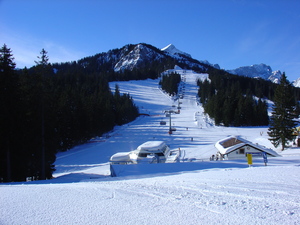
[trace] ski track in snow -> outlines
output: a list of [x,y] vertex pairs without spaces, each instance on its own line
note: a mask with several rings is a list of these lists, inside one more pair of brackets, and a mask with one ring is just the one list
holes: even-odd
[[[282,153],[283,157],[269,158],[268,167],[264,166],[263,159],[254,159],[254,166],[249,168],[245,161],[208,162],[208,158],[217,152],[214,145],[217,141],[229,135],[241,135],[248,140],[272,147],[268,139],[266,127],[249,127],[235,128],[215,127],[211,119],[204,115],[203,109],[196,101],[197,86],[195,80],[207,78],[206,74],[197,74],[191,71],[177,70],[182,76],[184,88],[180,114],[172,114],[172,126],[177,129],[172,135],[168,135],[169,125],[169,118],[165,117],[164,110],[176,110],[178,103],[158,88],[158,80],[115,82],[109,83],[112,91],[117,83],[121,92],[130,94],[140,109],[140,112],[151,116],[141,116],[131,123],[116,128],[105,137],[97,138],[90,143],[76,147],[69,151],[57,154],[55,180],[0,184],[0,224],[131,224],[269,224],[300,224],[300,148],[292,148]],[[108,161],[111,155],[117,152],[132,150],[147,140],[162,140],[167,142],[172,149],[181,149],[184,162],[195,161],[194,163],[183,163],[168,165],[160,164],[160,169],[166,166],[185,167],[185,171],[176,170],[172,173],[150,173],[111,178]],[[168,125],[160,125],[160,121],[166,121]]]

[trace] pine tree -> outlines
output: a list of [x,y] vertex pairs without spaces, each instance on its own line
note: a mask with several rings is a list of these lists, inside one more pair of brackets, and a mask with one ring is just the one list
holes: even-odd
[[14,59],[10,49],[4,44],[0,51],[0,102],[1,106],[0,115],[0,160],[1,167],[0,176],[0,180],[9,181],[12,179],[12,164],[13,146],[12,148],[14,125],[13,127],[14,121],[13,115],[16,111],[15,105],[16,103],[16,75],[14,71],[15,67]]
[[50,138],[51,140],[51,133],[50,129],[51,119],[50,111],[51,107],[51,93],[48,93],[51,85],[49,85],[50,83],[49,75],[51,74],[51,66],[48,61],[49,59],[47,55],[47,50],[46,52],[43,48],[38,57],[39,61],[35,61],[36,65],[37,80],[37,87],[39,94],[39,115],[38,115],[40,123],[40,153],[38,150],[36,154],[38,158],[39,156],[41,157],[37,161],[40,166],[37,165],[39,175],[38,179],[48,179],[52,177],[52,173],[54,169],[52,164],[55,160],[55,151],[51,145]]
[[47,52],[43,49],[42,50],[40,53],[42,55],[37,57],[41,60],[39,61],[35,61],[35,62],[40,70],[41,72],[41,96],[41,140],[41,179],[45,179],[46,175],[45,174],[45,150],[45,115],[44,117],[45,112],[44,107],[45,109],[44,102],[44,95],[43,91],[44,87],[44,77],[45,75],[43,74],[46,66],[47,66],[48,62]]
[[270,118],[270,125],[268,134],[270,137],[269,139],[276,148],[280,143],[283,151],[287,146],[288,141],[292,141],[294,137],[292,131],[296,124],[294,120],[296,118],[295,109],[296,104],[293,95],[292,86],[288,80],[285,74],[283,72],[280,82],[278,86],[275,90],[274,99],[274,104],[272,114]]

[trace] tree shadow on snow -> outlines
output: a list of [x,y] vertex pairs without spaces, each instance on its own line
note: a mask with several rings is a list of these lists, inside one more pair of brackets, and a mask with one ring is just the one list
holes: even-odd
[[18,182],[4,183],[0,183],[0,187],[2,185],[35,185],[50,184],[54,184],[73,183],[86,182],[92,180],[97,179],[110,177],[110,175],[105,176],[105,175],[96,174],[78,173],[68,173],[70,174],[63,175],[56,178],[51,179],[47,180],[40,180],[24,182]]

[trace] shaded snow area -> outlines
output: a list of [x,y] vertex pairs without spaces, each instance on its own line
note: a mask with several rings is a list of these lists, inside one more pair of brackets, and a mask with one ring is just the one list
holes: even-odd
[[[267,127],[245,127],[239,128],[215,126],[212,120],[204,114],[203,109],[197,102],[196,94],[197,92],[196,79],[206,79],[207,74],[197,74],[192,71],[177,70],[182,76],[180,114],[171,114],[171,126],[177,130],[169,134],[169,118],[164,115],[164,110],[177,110],[178,103],[158,88],[158,80],[115,82],[109,83],[113,92],[117,82],[121,92],[130,94],[143,115],[131,123],[118,127],[102,137],[98,137],[83,145],[75,147],[69,151],[57,154],[55,178],[51,180],[4,184],[0,184],[0,224],[129,224],[267,224],[300,224],[300,148],[292,147],[283,152],[274,149],[268,140]],[[109,159],[114,153],[131,151],[144,142],[154,140],[161,140],[166,142],[173,150],[181,150],[180,163],[150,164],[139,167],[129,164],[118,177],[110,177]],[[246,160],[220,161],[209,161],[209,157],[217,152],[214,143],[230,135],[239,135],[245,139],[276,150],[282,157],[269,157],[266,167],[262,158],[253,158],[253,166],[249,167]],[[167,125],[160,125],[160,121],[165,121]]]

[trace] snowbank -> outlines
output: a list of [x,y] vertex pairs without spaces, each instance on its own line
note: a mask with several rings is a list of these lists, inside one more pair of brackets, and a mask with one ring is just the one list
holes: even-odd
[[[272,148],[267,135],[267,127],[251,127],[233,128],[217,127],[204,115],[202,107],[196,101],[197,86],[195,82],[197,78],[203,76],[190,71],[185,71],[185,94],[181,106],[180,114],[172,114],[172,125],[177,129],[172,135],[168,134],[168,118],[163,114],[164,110],[173,109],[173,100],[158,89],[158,80],[118,82],[121,92],[130,93],[141,112],[151,115],[143,116],[129,124],[116,128],[104,137],[97,138],[90,143],[76,147],[68,152],[59,153],[55,164],[57,169],[52,180],[4,184],[0,185],[0,223],[5,225],[16,224],[127,224],[254,224],[300,224],[300,148],[292,148],[280,153],[283,157],[275,157],[269,158],[268,166],[264,166],[263,159],[253,159],[253,167],[248,167],[246,160],[215,162],[208,161],[209,157],[217,151],[214,145],[217,141],[230,135],[240,135],[247,140]],[[173,149],[182,149],[181,163],[147,165],[137,170],[125,168],[120,177],[111,178],[108,163],[110,156],[117,152],[127,152],[135,149],[141,144],[150,140],[163,140]],[[160,125],[160,121],[166,121],[167,125]],[[116,82],[110,83],[112,90]]]

